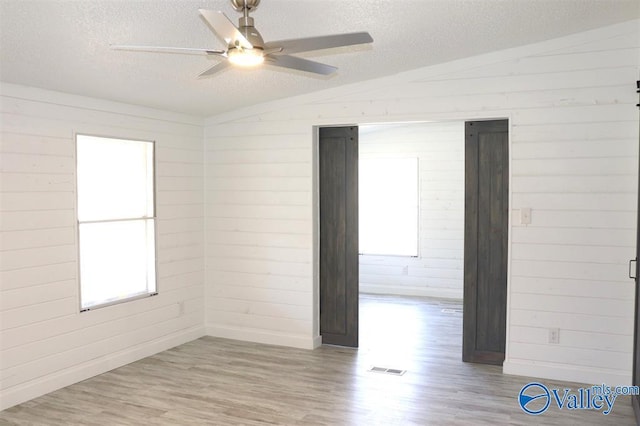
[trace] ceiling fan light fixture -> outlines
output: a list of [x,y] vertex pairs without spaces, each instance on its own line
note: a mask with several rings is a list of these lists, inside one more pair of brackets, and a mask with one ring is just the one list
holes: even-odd
[[237,65],[243,67],[252,67],[260,65],[264,62],[264,54],[263,50],[258,48],[248,49],[233,48],[228,50],[228,59],[232,64]]
[[201,16],[206,22],[210,28],[227,46],[226,50],[219,50],[183,47],[139,46],[111,46],[112,49],[174,53],[181,53],[202,54],[219,57],[223,59],[198,75],[198,77],[209,77],[231,66],[247,68],[256,68],[267,61],[272,66],[312,73],[318,75],[329,75],[335,72],[338,68],[300,57],[291,55],[296,53],[364,44],[373,42],[372,38],[368,32],[358,32],[273,41],[266,44],[254,24],[254,19],[248,14],[258,6],[261,0],[231,0],[234,9],[242,13],[237,26],[221,11],[215,11],[204,9],[198,9]]

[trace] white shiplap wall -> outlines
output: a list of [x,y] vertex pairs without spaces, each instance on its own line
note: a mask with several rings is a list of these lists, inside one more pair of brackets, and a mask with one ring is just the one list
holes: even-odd
[[[311,348],[312,306],[312,221],[311,216],[312,154],[306,138],[308,133],[294,125],[288,127],[286,136],[282,137],[280,128],[272,128],[272,134],[263,132],[256,138],[245,134],[235,135],[222,129],[216,130],[216,143],[209,146],[206,153],[207,239],[207,275],[215,280],[215,285],[206,288],[207,334],[225,337]],[[249,125],[244,131],[252,131]]]
[[[255,106],[208,119],[205,131],[207,163],[207,248],[206,317],[207,331],[214,335],[308,347],[318,343],[316,271],[314,267],[315,227],[313,170],[315,125],[363,124],[384,122],[458,120],[481,118],[510,118],[511,202],[515,217],[520,208],[533,208],[533,223],[525,227],[511,221],[510,237],[507,357],[504,370],[509,373],[596,383],[629,384],[632,363],[633,283],[627,277],[627,260],[634,257],[637,182],[638,128],[635,87],[639,64],[639,21],[632,21],[563,38],[443,64],[377,80]],[[560,344],[548,344],[548,331],[552,327],[560,328]]]
[[[6,84],[2,84],[0,111],[0,409],[4,408],[193,339],[203,335],[204,253],[204,215],[202,141],[202,121],[197,118]],[[75,200],[75,137],[75,132],[155,141],[157,162],[158,296],[79,313]]]
[[376,256],[360,255],[360,292],[454,298],[461,299],[463,284],[464,220],[464,121],[436,123],[412,123],[361,127],[359,138],[359,155],[361,159],[372,158],[418,158],[419,170],[419,257],[393,256]]

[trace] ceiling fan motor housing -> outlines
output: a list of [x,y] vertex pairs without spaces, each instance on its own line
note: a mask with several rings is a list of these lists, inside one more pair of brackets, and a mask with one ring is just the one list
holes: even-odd
[[254,9],[259,6],[260,0],[231,0],[232,5],[236,11],[242,11],[245,9],[250,10]]

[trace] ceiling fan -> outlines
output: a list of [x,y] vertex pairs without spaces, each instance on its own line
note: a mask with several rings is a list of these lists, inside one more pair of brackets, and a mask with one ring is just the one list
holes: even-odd
[[374,42],[372,38],[368,32],[360,32],[314,37],[264,42],[260,34],[254,25],[254,20],[248,14],[259,5],[260,0],[231,0],[232,5],[236,11],[243,13],[237,28],[223,12],[200,9],[199,12],[209,25],[214,33],[227,44],[227,50],[217,50],[193,48],[117,45],[111,45],[111,49],[173,53],[202,54],[221,57],[225,59],[201,73],[198,77],[208,77],[233,65],[243,67],[253,67],[264,63],[275,66],[303,71],[323,75],[329,75],[338,69],[332,66],[294,56],[292,54],[330,48],[362,44]]

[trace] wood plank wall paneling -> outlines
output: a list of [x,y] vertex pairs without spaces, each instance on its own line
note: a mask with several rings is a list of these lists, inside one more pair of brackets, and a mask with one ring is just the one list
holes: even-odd
[[[0,409],[203,335],[204,253],[204,164],[202,158],[202,124],[199,119],[10,85],[3,84],[0,111],[0,388]],[[75,201],[75,132],[156,141],[157,172],[158,260],[158,296],[79,314]]]
[[207,309],[206,322],[209,334],[235,338],[311,347],[304,337],[312,327],[312,252],[311,219],[312,151],[306,142],[311,139],[310,128],[304,133],[277,134],[291,129],[266,129],[259,137],[235,137],[217,133],[220,143],[211,146],[206,150],[207,248],[207,281],[216,283],[215,287],[208,286],[205,305]]
[[360,158],[418,158],[419,170],[419,257],[360,255],[360,288],[362,292],[440,297],[461,299],[464,241],[464,121],[439,123],[409,123],[404,125],[382,126],[362,126],[360,137]]
[[[283,252],[274,251],[268,261],[247,259],[254,247],[313,249],[312,163],[314,125],[328,125],[503,118],[510,118],[512,204],[506,373],[588,382],[630,383],[632,355],[633,282],[627,278],[627,260],[634,257],[637,184],[638,126],[635,87],[640,60],[639,21],[629,22],[523,47],[465,59],[384,78],[246,108],[208,119],[205,131],[207,163],[207,209],[208,279],[207,326],[216,333],[228,336],[271,336],[275,331],[311,341],[315,336],[313,269],[305,263],[294,262]],[[215,295],[222,285],[244,288],[243,300],[250,301],[254,292],[248,280],[261,283],[260,294],[285,287],[309,296],[305,303],[309,313],[305,327],[284,322],[289,310],[281,304],[261,307],[269,319],[255,315],[250,304],[223,311],[224,300]],[[434,224],[432,237],[449,243],[423,242],[423,252],[443,260],[459,259],[456,219],[437,211],[422,211]],[[384,274],[399,275],[403,267],[390,261],[386,265],[370,266],[370,282],[385,283]],[[424,170],[423,180],[436,181],[438,174],[451,167],[456,158],[444,158],[430,170]],[[460,277],[454,273],[437,277],[444,288],[455,288]],[[519,224],[519,209],[532,208],[532,224]],[[548,328],[560,328],[560,344],[548,344]],[[455,272],[455,263],[434,261],[432,267]],[[246,247],[246,253],[218,251],[217,246]],[[431,195],[440,196],[458,182],[453,179]],[[237,218],[219,218],[229,202]],[[234,199],[218,191],[251,192]],[[415,286],[424,282],[423,276],[404,278]],[[282,208],[265,210],[266,199],[275,200],[268,205]],[[443,196],[439,209],[453,200]],[[297,281],[283,284],[293,275]],[[255,205],[247,202],[255,195]]]

